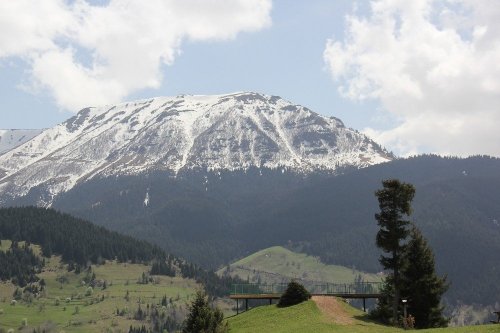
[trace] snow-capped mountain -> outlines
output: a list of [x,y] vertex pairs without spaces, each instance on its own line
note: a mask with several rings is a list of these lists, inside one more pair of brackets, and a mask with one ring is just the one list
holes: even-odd
[[38,129],[0,129],[0,155],[28,141],[42,132],[44,130]]
[[51,198],[91,178],[118,175],[138,174],[146,171],[161,170],[171,171],[174,175],[180,171],[189,169],[224,170],[242,170],[252,167],[293,170],[299,173],[307,173],[318,170],[334,172],[340,168],[353,166],[359,168],[391,160],[391,155],[364,135],[346,127],[339,119],[322,116],[302,106],[293,104],[278,97],[252,93],[237,93],[228,95],[163,97],[102,107],[86,108],[65,122],[45,131],[26,143],[0,156],[0,204],[7,197],[11,198],[26,195],[32,187],[42,187],[50,199],[38,204],[51,205]]

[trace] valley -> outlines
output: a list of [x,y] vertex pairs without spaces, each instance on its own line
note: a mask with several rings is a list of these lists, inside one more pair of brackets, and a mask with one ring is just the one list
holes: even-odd
[[[228,283],[221,290],[199,281],[200,273],[195,273],[195,279],[187,278],[190,265],[174,259],[171,276],[151,274],[153,268],[151,264],[112,260],[101,258],[98,263],[70,268],[59,254],[44,258],[44,267],[37,273],[37,283],[28,283],[26,288],[21,288],[8,281],[0,282],[0,329],[42,332],[86,332],[90,331],[113,332],[127,332],[130,327],[164,327],[171,331],[178,330],[187,313],[187,305],[198,288],[223,291],[221,296],[228,296],[230,283],[282,283],[294,279],[305,283],[316,283],[320,281],[334,283],[347,283],[355,281],[380,281],[380,276],[337,265],[326,265],[316,257],[294,252],[279,246],[274,246],[257,252],[220,269],[217,273]],[[254,303],[248,312],[234,316],[234,302],[216,296],[214,304],[221,308],[227,317],[231,332],[247,332],[249,327],[266,332],[319,332],[396,332],[400,330],[373,323],[365,318],[366,314],[339,300],[335,305],[335,311],[325,314],[323,307],[332,307],[331,297],[321,301],[319,307],[317,298],[293,308],[280,309],[273,306],[254,307],[262,304]],[[0,210],[0,232],[6,236],[16,229],[18,237],[30,239],[34,235],[25,227],[13,227],[12,218],[28,212],[36,219],[48,213],[46,221],[71,218],[51,211],[29,208],[8,210],[8,214]],[[492,332],[497,326],[481,326],[479,331],[466,328],[446,329],[439,332]],[[5,253],[12,247],[12,241],[4,238],[1,242],[1,251]],[[46,253],[40,245],[29,245],[36,255],[41,256]],[[145,247],[142,256],[154,249],[143,243]],[[23,248],[27,243],[19,240],[17,247]],[[53,235],[58,235],[57,222],[54,226]],[[128,245],[133,247],[137,241],[129,240]],[[115,241],[121,241],[118,235],[114,235]],[[339,308],[343,318],[338,319]],[[75,219],[72,223],[82,223]]]

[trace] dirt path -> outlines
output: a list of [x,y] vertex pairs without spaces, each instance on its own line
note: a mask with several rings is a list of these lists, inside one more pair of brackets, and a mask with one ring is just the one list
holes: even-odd
[[341,325],[350,325],[354,323],[352,316],[345,311],[343,306],[337,298],[329,296],[313,296],[312,299],[317,305],[321,312],[328,320]]

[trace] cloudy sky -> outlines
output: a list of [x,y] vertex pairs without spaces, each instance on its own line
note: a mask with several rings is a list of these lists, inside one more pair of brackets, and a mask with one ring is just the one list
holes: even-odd
[[396,154],[436,153],[456,155],[485,154],[500,156],[500,0],[388,0],[366,1],[334,0],[71,0],[0,0],[0,128],[35,128],[50,127],[64,120],[83,107],[151,97],[183,94],[216,94],[240,91],[253,91],[277,95],[325,115],[339,117],[349,126],[366,133]]

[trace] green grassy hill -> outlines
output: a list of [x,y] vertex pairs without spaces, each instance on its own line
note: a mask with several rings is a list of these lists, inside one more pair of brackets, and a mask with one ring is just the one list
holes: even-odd
[[339,283],[352,283],[356,277],[361,276],[364,281],[376,282],[381,280],[380,276],[366,273],[353,269],[342,266],[324,264],[318,258],[301,253],[297,253],[280,246],[275,246],[257,252],[230,265],[218,271],[218,274],[229,274],[233,277],[237,275],[244,280],[247,279],[252,283],[260,281],[267,283],[279,283],[293,279],[298,279],[304,281]]
[[[264,306],[252,309],[242,314],[229,318],[228,321],[230,329],[230,333],[252,333],[256,332],[263,333],[364,333],[381,333],[404,332],[404,330],[376,324],[368,320],[363,312],[353,308],[341,301],[337,301],[336,311],[329,311],[329,307],[321,308],[321,302],[317,305],[316,301],[311,300],[288,308],[278,308],[276,305]],[[420,330],[420,332],[431,333],[488,333],[499,332],[500,325],[483,325],[481,326],[474,326],[454,328]]]
[[166,253],[157,246],[94,225],[89,222],[49,209],[30,207],[0,208],[0,237],[6,239],[0,242],[0,333],[11,330],[31,333],[73,332],[128,332],[130,326],[143,327],[157,331],[174,331],[180,327],[186,315],[186,304],[197,289],[203,288],[212,297],[217,297],[217,304],[226,313],[231,313],[232,302],[219,298],[228,294],[233,281],[230,277],[220,278],[214,273]]
[[[199,286],[194,280],[179,277],[151,276],[151,281],[146,284],[139,283],[143,275],[148,273],[152,267],[142,264],[120,263],[113,261],[107,261],[101,265],[93,265],[92,270],[99,285],[91,289],[81,282],[88,272],[75,273],[67,271],[67,265],[62,263],[60,256],[52,256],[46,263],[41,273],[36,276],[45,281],[45,289],[36,296],[25,292],[13,302],[16,286],[9,282],[0,282],[0,331],[23,328],[23,320],[26,319],[27,325],[23,330],[30,332],[39,328],[47,332],[127,332],[130,326],[138,327],[147,323],[148,316],[142,320],[137,317],[139,306],[144,312],[151,313],[157,310],[160,316],[181,322],[186,311],[186,304]],[[2,250],[4,251],[10,247],[11,241],[2,240]],[[164,297],[168,300],[165,306],[161,304]],[[39,246],[32,246],[36,252],[40,252]],[[106,288],[102,285],[106,280]]]

